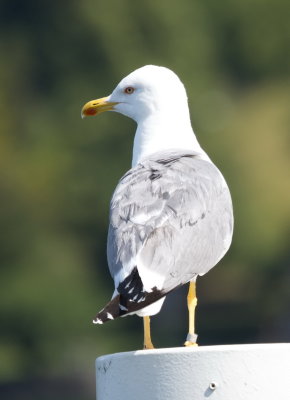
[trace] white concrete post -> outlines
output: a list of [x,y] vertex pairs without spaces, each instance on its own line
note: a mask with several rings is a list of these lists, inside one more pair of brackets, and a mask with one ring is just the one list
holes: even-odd
[[276,344],[206,346],[190,348],[172,348],[120,353],[99,357],[96,361],[97,383],[97,400],[200,400],[204,399],[213,400],[290,400],[290,343]]

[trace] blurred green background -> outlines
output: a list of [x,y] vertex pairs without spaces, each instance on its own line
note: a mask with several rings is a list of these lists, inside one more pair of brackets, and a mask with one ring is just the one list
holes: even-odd
[[[105,252],[109,200],[117,181],[130,166],[135,123],[121,115],[110,113],[82,121],[79,112],[86,101],[109,94],[124,75],[145,64],[163,65],[175,70],[187,88],[193,125],[200,142],[225,175],[231,189],[235,212],[235,234],[230,252],[214,270],[198,280],[197,330],[200,344],[271,342],[290,341],[290,270],[289,266],[290,200],[289,176],[290,130],[290,4],[288,0],[191,1],[76,0],[64,1],[0,0],[0,7],[0,188],[1,200],[0,215],[1,231],[0,254],[0,399],[85,400],[94,398],[94,359],[100,354],[139,349],[142,345],[142,319],[135,317],[121,319],[103,326],[92,326],[92,317],[111,297],[113,284],[107,269]],[[187,327],[186,290],[182,289],[168,297],[161,313],[152,319],[153,342],[158,346],[180,346],[184,341]]]

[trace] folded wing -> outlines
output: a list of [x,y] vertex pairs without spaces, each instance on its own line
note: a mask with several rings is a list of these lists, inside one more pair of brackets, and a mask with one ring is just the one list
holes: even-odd
[[177,151],[175,152],[157,153],[127,172],[120,181],[113,195],[111,202],[107,253],[110,272],[114,280],[116,289],[112,300],[97,316],[95,322],[104,322],[117,316],[135,312],[155,302],[177,287],[186,283],[198,275],[203,275],[221,259],[230,246],[233,228],[232,202],[228,188],[220,172],[211,162],[202,160],[194,153]]

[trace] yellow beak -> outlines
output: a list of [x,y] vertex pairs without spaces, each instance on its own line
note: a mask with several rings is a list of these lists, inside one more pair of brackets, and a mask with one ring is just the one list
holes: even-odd
[[98,99],[94,100],[88,102],[83,106],[81,114],[82,118],[89,116],[94,116],[106,111],[114,110],[114,106],[119,103],[117,102],[113,102],[107,101],[108,97]]

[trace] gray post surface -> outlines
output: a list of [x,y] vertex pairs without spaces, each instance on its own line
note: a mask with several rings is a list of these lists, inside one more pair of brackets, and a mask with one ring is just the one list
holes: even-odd
[[280,344],[265,344],[208,346],[189,348],[171,348],[120,353],[99,357],[96,361],[97,387],[97,400],[206,400],[290,400],[290,343],[282,343]]

